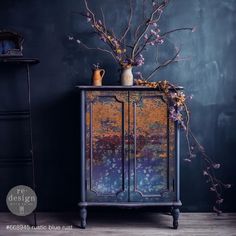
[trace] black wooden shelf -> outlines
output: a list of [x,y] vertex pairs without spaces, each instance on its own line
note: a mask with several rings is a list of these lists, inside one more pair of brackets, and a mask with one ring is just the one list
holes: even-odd
[[41,61],[37,58],[32,58],[16,57],[0,57],[0,63],[8,63],[23,64],[36,64],[40,62]]
[[28,110],[23,110],[21,111],[0,111],[0,120],[13,120],[24,119],[28,119],[30,116],[30,111]]

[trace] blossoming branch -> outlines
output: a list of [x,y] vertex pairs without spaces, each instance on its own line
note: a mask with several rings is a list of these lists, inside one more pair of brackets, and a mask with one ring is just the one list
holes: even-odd
[[[174,29],[164,33],[161,33],[159,22],[164,11],[169,1],[165,0],[159,3],[159,1],[151,1],[151,11],[149,12],[147,17],[145,17],[142,23],[135,26],[134,22],[132,21],[133,17],[134,11],[132,4],[132,0],[129,1],[129,16],[127,24],[122,35],[118,36],[113,30],[108,29],[103,11],[102,12],[102,19],[97,19],[94,13],[90,8],[88,4],[87,0],[84,0],[85,5],[86,9],[86,13],[82,13],[83,16],[86,17],[87,21],[91,26],[94,31],[104,43],[106,47],[105,48],[97,47],[94,48],[87,45],[80,40],[70,36],[69,39],[71,40],[75,40],[87,49],[98,50],[102,51],[111,55],[116,62],[123,68],[136,67],[140,67],[145,64],[145,59],[143,53],[148,47],[156,46],[162,45],[165,41],[166,37],[170,34],[177,31],[187,30],[194,31],[194,28],[190,27]],[[145,79],[147,80],[151,79],[158,70],[170,64],[179,60],[178,55],[179,57],[180,50],[176,47],[176,54],[171,58],[156,66]],[[128,44],[126,38],[127,34],[131,31],[131,26],[135,27],[135,33],[131,39],[131,43]],[[150,9],[150,6],[148,6],[148,2],[143,1],[143,9],[147,8]]]

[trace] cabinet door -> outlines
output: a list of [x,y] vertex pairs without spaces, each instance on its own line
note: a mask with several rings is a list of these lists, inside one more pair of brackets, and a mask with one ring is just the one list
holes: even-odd
[[128,128],[128,92],[120,91],[88,91],[86,94],[86,164],[87,172],[86,170],[87,188],[87,200],[96,202],[123,201],[128,201],[128,183],[127,146],[126,140]]
[[130,111],[129,115],[130,119],[130,138],[131,136],[130,146],[130,201],[144,201],[154,202],[158,201],[162,202],[169,201],[173,201],[175,197],[174,189],[175,163],[175,158],[174,154],[175,148],[175,124],[168,117],[168,102],[164,94],[157,91],[130,91]]

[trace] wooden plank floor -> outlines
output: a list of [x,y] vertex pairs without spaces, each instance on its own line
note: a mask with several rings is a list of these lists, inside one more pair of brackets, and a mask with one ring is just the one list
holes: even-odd
[[[84,236],[135,236],[158,236],[172,235],[179,236],[206,236],[236,236],[236,213],[223,213],[220,217],[212,213],[181,213],[179,221],[179,229],[175,230],[171,228],[172,222],[172,216],[158,213],[135,213],[123,211],[125,212],[111,215],[111,213],[103,213],[100,215],[96,213],[91,213],[88,217],[88,225],[86,229],[81,229],[76,226],[78,223],[78,215],[75,214],[37,213],[37,219],[39,229],[19,230],[7,229],[7,227],[20,227],[28,225],[33,222],[32,216],[24,217],[16,217],[9,213],[0,213],[0,236],[10,236],[15,235],[19,236],[44,235],[50,235],[61,236],[66,235],[75,236],[79,235]],[[60,230],[63,225],[67,229]],[[53,228],[53,226],[58,228]]]

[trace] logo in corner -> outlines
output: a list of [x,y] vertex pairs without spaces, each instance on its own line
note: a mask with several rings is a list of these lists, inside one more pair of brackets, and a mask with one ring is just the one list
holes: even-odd
[[6,203],[8,208],[14,215],[21,216],[25,216],[30,214],[36,209],[37,205],[37,198],[36,194],[33,189],[27,186],[23,185],[19,185],[14,187],[8,192],[6,199]]

